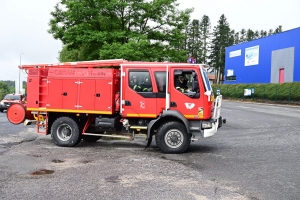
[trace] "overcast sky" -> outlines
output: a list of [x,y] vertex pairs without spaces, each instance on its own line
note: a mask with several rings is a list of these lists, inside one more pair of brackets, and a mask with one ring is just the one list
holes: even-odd
[[[0,80],[14,80],[19,78],[18,66],[21,60],[22,64],[49,63],[58,62],[58,53],[61,49],[62,45],[60,41],[54,39],[47,31],[49,28],[48,24],[50,17],[50,12],[54,10],[54,6],[60,0],[0,0]],[[295,28],[300,27],[300,0],[178,0],[181,9],[191,7],[195,8],[192,19],[201,19],[203,15],[208,15],[212,23],[212,27],[216,25],[221,15],[224,14],[229,22],[231,28],[238,32],[241,28],[256,30],[265,30],[274,29],[280,25],[283,25],[283,31],[289,30]],[[21,72],[21,77],[25,76]]]

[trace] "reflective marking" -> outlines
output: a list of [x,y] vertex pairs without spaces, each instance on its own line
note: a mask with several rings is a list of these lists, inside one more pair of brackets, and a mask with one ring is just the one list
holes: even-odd
[[87,113],[98,114],[112,114],[112,112],[110,111],[102,111],[86,110],[75,110],[59,109],[55,109],[39,108],[27,108],[27,110],[32,111],[42,111],[47,112],[45,111],[52,112],[60,112],[77,113],[84,113],[89,114]]
[[153,118],[157,116],[156,114],[140,114],[128,113],[127,116],[130,117],[152,117]]

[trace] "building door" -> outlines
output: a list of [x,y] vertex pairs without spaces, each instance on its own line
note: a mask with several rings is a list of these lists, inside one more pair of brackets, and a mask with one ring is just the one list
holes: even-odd
[[279,83],[284,83],[284,68],[280,68],[282,69],[279,69]]

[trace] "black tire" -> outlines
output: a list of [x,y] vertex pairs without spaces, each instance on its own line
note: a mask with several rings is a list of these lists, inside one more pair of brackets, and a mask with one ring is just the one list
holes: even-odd
[[0,112],[3,112],[4,110],[5,109],[0,109]]
[[102,138],[101,136],[97,136],[87,135],[83,135],[82,139],[86,142],[93,143],[91,142],[95,142]]
[[190,136],[187,132],[186,127],[181,123],[175,121],[171,121],[161,125],[158,130],[155,137],[157,146],[158,146],[160,150],[164,153],[176,154],[185,152],[190,145]]
[[54,143],[59,146],[68,147],[72,147],[78,144],[81,140],[81,138],[82,138],[80,133],[78,124],[72,118],[66,117],[60,117],[54,121],[51,127],[51,136]]

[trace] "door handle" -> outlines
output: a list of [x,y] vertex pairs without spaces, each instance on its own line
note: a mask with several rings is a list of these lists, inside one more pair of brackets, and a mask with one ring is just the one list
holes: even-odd
[[61,94],[64,96],[67,96],[67,92],[65,92]]
[[126,100],[125,101],[125,106],[131,106],[131,102]]
[[98,93],[94,96],[99,97],[100,97],[100,93]]
[[177,106],[176,102],[170,102],[170,107],[177,107]]

